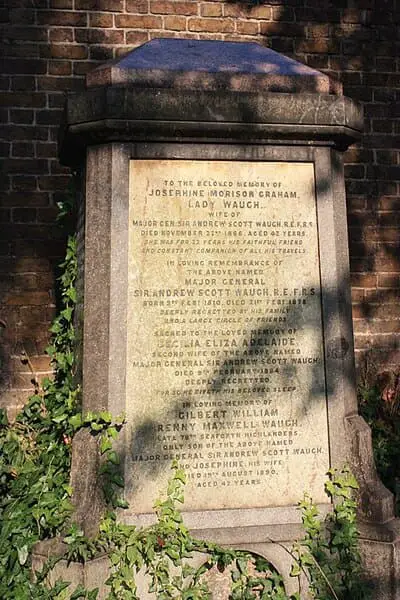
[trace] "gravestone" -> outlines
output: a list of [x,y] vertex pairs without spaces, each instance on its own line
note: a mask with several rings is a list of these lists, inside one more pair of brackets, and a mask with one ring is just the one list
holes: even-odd
[[[393,517],[393,499],[377,478],[372,457],[369,429],[357,415],[342,152],[361,135],[362,112],[327,76],[257,44],[167,39],[151,41],[118,60],[101,66],[88,75],[86,92],[69,96],[60,148],[62,163],[86,170],[84,256],[83,411],[106,409],[117,415],[126,412],[127,424],[119,442],[125,470],[125,496],[131,507],[119,516],[128,523],[151,523],[153,502],[165,486],[173,459],[178,459],[188,475],[184,519],[196,535],[265,555],[287,578],[291,563],[285,550],[270,540],[289,546],[301,533],[298,504],[307,490],[324,511],[330,508],[323,490],[327,469],[350,463],[361,484],[361,532],[367,572],[379,590],[378,599],[398,598],[398,523]],[[103,506],[98,492],[96,447],[78,436],[74,449],[73,480],[78,519],[89,534],[95,529]]]

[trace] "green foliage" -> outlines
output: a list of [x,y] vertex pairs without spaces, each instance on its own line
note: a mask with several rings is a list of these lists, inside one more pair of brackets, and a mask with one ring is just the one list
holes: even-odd
[[[84,561],[98,554],[107,555],[110,562],[110,575],[106,583],[110,590],[106,600],[123,600],[138,599],[136,581],[137,572],[146,573],[150,590],[158,600],[208,600],[211,596],[205,575],[214,567],[220,572],[226,572],[231,582],[230,600],[299,600],[300,594],[287,596],[281,577],[270,563],[263,558],[244,551],[229,549],[210,542],[194,538],[184,524],[180,510],[184,497],[185,474],[175,462],[165,498],[156,502],[155,507],[158,522],[148,527],[140,528],[118,522],[115,513],[108,514],[101,523],[99,536],[94,540],[85,540],[82,533],[74,527],[64,541],[70,546],[66,559]],[[353,495],[358,486],[352,474],[345,468],[339,473],[331,469],[326,486],[326,493],[333,501],[333,508],[323,520],[309,497],[305,497],[301,507],[305,538],[290,551],[293,560],[292,577],[306,576],[309,582],[311,596],[319,600],[366,600],[368,593],[362,582],[361,562],[358,550],[358,534],[355,521],[356,505]],[[192,559],[201,556],[200,566],[195,567]],[[96,590],[91,590],[88,594],[95,594]]]
[[30,553],[33,545],[36,541],[57,535],[63,528],[72,510],[70,498],[72,491],[69,484],[69,474],[71,454],[71,439],[74,429],[69,421],[78,409],[79,390],[74,383],[74,342],[73,311],[75,303],[76,253],[74,239],[69,237],[61,281],[62,295],[62,308],[52,327],[53,338],[48,350],[55,372],[55,378],[43,382],[43,391],[34,394],[12,424],[8,423],[5,412],[0,414],[0,597],[5,600],[31,598],[30,565]]
[[[206,541],[194,539],[184,523],[179,508],[183,503],[184,495],[185,474],[175,462],[165,498],[156,502],[155,507],[157,518],[156,524],[139,529],[132,525],[128,525],[118,522],[115,513],[108,514],[101,523],[99,536],[94,540],[84,540],[82,533],[74,527],[65,539],[69,547],[67,560],[85,560],[96,554],[106,554],[110,562],[110,575],[106,583],[110,590],[106,600],[129,600],[137,599],[136,575],[140,571],[145,572],[149,583],[149,591],[155,593],[157,600],[206,600],[212,597],[204,575],[215,566],[220,573],[226,571],[231,580],[231,600],[290,600],[285,593],[282,578],[268,562],[260,557],[255,557],[247,552],[228,549]],[[192,560],[194,556],[202,557],[200,566],[196,567]]]
[[296,561],[293,566],[292,575],[298,575],[303,568],[307,574],[313,597],[319,600],[346,600],[350,598],[354,600],[360,600],[368,597],[368,591],[362,581],[361,559],[358,549],[358,532],[356,524],[356,503],[354,497],[354,493],[358,488],[357,482],[347,467],[340,472],[331,469],[328,474],[329,478],[325,485],[326,494],[333,500],[333,511],[322,521],[315,506],[307,495],[301,504],[302,520],[305,532],[305,537],[294,549]]
[[[185,473],[175,463],[165,498],[156,502],[156,523],[144,529],[118,522],[115,512],[108,513],[101,522],[97,539],[87,539],[79,528],[71,523],[72,511],[69,477],[72,438],[83,426],[99,439],[105,497],[111,509],[127,507],[119,492],[124,484],[120,470],[120,459],[112,446],[123,424],[123,418],[115,419],[107,412],[82,414],[79,405],[80,390],[75,381],[75,352],[74,309],[76,302],[75,280],[77,271],[75,238],[69,238],[61,279],[61,311],[51,327],[53,338],[48,350],[55,372],[54,378],[44,382],[42,391],[37,390],[12,424],[8,423],[5,412],[0,412],[0,597],[4,600],[95,600],[99,592],[79,586],[71,592],[67,582],[57,581],[51,588],[47,583],[49,574],[59,560],[85,562],[100,554],[108,556],[111,572],[106,583],[109,589],[108,600],[133,600],[137,597],[136,576],[139,571],[147,573],[150,591],[154,592],[158,600],[208,600],[211,596],[207,583],[207,573],[213,568],[220,572],[225,572],[231,583],[230,600],[299,600],[299,593],[288,598],[280,575],[267,560],[244,551],[228,549],[207,541],[194,539],[184,524],[180,508],[184,500]],[[325,489],[334,502],[333,509],[323,523],[309,497],[301,504],[305,537],[291,552],[295,560],[292,575],[306,574],[314,597],[323,600],[351,598],[360,600],[367,597],[360,583],[361,573],[360,560],[357,547],[358,537],[355,521],[356,506],[352,495],[357,483],[346,469],[338,474],[332,471]],[[31,553],[34,542],[63,534],[67,550],[64,557],[52,557],[33,581],[31,575]],[[201,557],[200,566],[195,566],[194,557]]]
[[393,382],[387,382],[387,387],[379,385],[378,378],[374,376],[374,384],[366,380],[361,382],[358,387],[358,397],[359,411],[371,428],[374,458],[378,473],[385,486],[396,495],[396,513],[400,515],[400,491],[399,487],[400,477],[400,395],[398,375],[391,373]]

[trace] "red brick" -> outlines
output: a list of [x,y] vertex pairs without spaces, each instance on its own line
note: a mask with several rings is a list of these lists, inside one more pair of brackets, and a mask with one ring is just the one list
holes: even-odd
[[30,92],[24,94],[20,92],[3,92],[0,96],[0,102],[5,106],[9,106],[13,108],[20,106],[26,108],[37,108],[42,107],[46,105],[46,96],[44,93]]
[[9,142],[0,141],[0,155],[3,157],[9,156],[11,153],[11,143]]
[[0,223],[8,223],[12,220],[11,217],[11,212],[9,209],[1,208],[0,209]]
[[364,102],[368,102],[372,101],[373,94],[373,90],[368,88],[365,86],[354,86],[346,85],[346,91],[347,95],[355,100]]
[[40,27],[5,27],[3,34],[3,39],[11,41],[25,40],[30,42],[39,41],[46,42],[48,38],[48,32],[46,28]]
[[391,58],[377,57],[376,56],[375,65],[376,69],[379,71],[385,71],[390,72],[393,68],[393,62]]
[[259,23],[255,21],[237,21],[236,24],[236,29],[239,34],[250,35],[254,35],[258,34],[259,30]]
[[363,179],[365,176],[365,166],[361,164],[348,164],[344,166],[345,177],[355,179]]
[[[87,28],[83,29],[75,29],[75,38],[77,42],[82,43],[109,44],[120,44],[124,42],[124,32],[115,30],[107,29],[90,29]],[[87,52],[84,57],[85,59],[87,56]]]
[[67,59],[86,59],[88,56],[88,50],[85,45],[67,44],[52,44],[50,47],[50,51],[52,58]]
[[270,20],[272,17],[272,9],[268,6],[247,4],[231,3],[224,3],[224,17],[237,17],[242,18],[261,19]]
[[48,191],[53,191],[60,190],[64,191],[66,190],[70,180],[70,176],[62,175],[56,176],[55,174],[50,176],[40,176],[38,180],[38,184],[39,190]]
[[201,16],[206,17],[217,17],[222,16],[222,5],[221,3],[213,2],[208,2],[200,5],[200,12]]
[[332,23],[339,23],[341,19],[341,11],[333,8],[330,9],[326,8],[308,8],[296,7],[295,10],[296,17],[296,21],[300,22],[303,21],[307,22],[310,21],[315,21],[323,23],[329,22]]
[[395,180],[400,180],[400,165],[368,165],[367,172],[369,177],[376,179],[383,180],[388,180],[392,182]]
[[[152,39],[156,39],[160,38],[161,32],[159,31],[154,31],[148,30],[147,34],[150,40]],[[165,38],[175,38],[176,34],[175,33],[171,31],[167,31],[163,30],[162,33],[162,37]],[[183,32],[179,34],[179,37],[184,38],[189,36],[191,35],[187,32]],[[197,38],[196,34],[195,36],[190,39],[197,39]]]
[[[35,276],[37,280],[38,288],[43,289],[43,288],[47,288],[49,289],[53,287],[54,283],[54,277],[52,271],[48,271],[46,272],[36,273]],[[59,254],[63,253],[65,247],[61,247],[61,252],[59,252]],[[53,250],[53,254],[55,254],[54,249]]]
[[376,288],[377,284],[377,275],[370,273],[351,273],[351,285],[356,288]]
[[50,271],[50,263],[48,259],[42,258],[18,258],[15,264],[15,272],[20,273],[41,273]]
[[26,158],[34,156],[34,147],[33,142],[14,142],[12,144],[12,148],[11,157],[17,157]]
[[316,54],[309,54],[305,56],[305,63],[312,68],[319,70],[328,70],[329,66],[329,56]]
[[373,119],[372,122],[372,129],[374,132],[383,133],[394,133],[393,129],[394,125],[390,120],[386,119],[378,120],[380,119]]
[[330,37],[329,36],[329,24],[322,24],[312,23],[314,24],[310,24],[307,28],[307,37],[312,38]]
[[0,75],[0,89],[6,91],[10,89],[11,82],[12,80],[10,76],[8,76]]
[[78,91],[84,89],[84,82],[79,80],[75,78],[62,77],[54,76],[38,77],[38,85],[39,89],[43,90],[52,91],[66,91],[64,92]]
[[57,125],[57,126],[61,123],[62,111],[58,110],[41,110],[36,112],[36,120],[39,125]]
[[226,19],[196,18],[189,18],[188,31],[208,32],[225,33],[234,31],[234,21],[230,19]]
[[[37,371],[47,372],[51,369],[50,360],[49,356],[43,355],[45,356],[36,356],[30,357],[33,368]],[[45,313],[48,314],[48,311]],[[48,318],[45,319],[48,320]]]
[[12,388],[14,388],[26,390],[27,396],[35,391],[35,374],[12,373],[11,380],[10,384]]
[[33,273],[13,273],[13,283],[14,287],[18,289],[19,291],[36,290],[38,289],[38,284],[37,275]]
[[198,15],[198,6],[197,2],[187,2],[176,0],[151,0],[150,5],[150,12],[154,14],[190,15]]
[[371,73],[367,72],[364,76],[364,82],[367,86],[390,87],[400,87],[400,73]]
[[16,293],[8,295],[5,299],[5,305],[24,306],[32,306],[46,304],[50,301],[50,297],[48,292],[38,292],[30,291],[28,292]]
[[[75,10],[92,10],[96,11],[109,12],[122,12],[124,9],[124,5],[123,0],[75,0]],[[133,0],[134,4],[137,0]]]
[[351,296],[353,303],[361,302],[364,300],[365,294],[363,289],[352,289],[351,292]]
[[72,9],[73,7],[73,0],[50,0],[49,4],[50,8],[59,9]]
[[399,274],[378,274],[378,288],[400,288],[400,278]]
[[365,321],[365,320],[358,319],[354,319],[353,323],[354,331],[355,334],[362,333],[369,333],[369,329],[368,325]]
[[14,190],[19,191],[34,191],[36,188],[36,177],[31,175],[17,175],[12,177],[12,186]]
[[11,81],[11,86],[13,91],[31,91],[35,90],[36,84],[34,76],[26,76],[23,75],[19,76],[14,76]]
[[260,23],[260,33],[264,35],[273,36],[291,37],[302,36],[302,28],[300,25],[284,23],[266,22],[264,23]]
[[[390,272],[400,272],[400,261],[398,257],[386,252],[388,244],[385,244],[385,250],[379,251],[375,257],[375,267],[377,271]],[[394,252],[398,251],[398,247],[393,243]]]
[[399,211],[400,209],[400,198],[392,197],[380,197],[378,200],[378,210],[387,211]]
[[167,30],[182,31],[186,30],[187,25],[187,21],[186,17],[170,16],[169,18],[168,16],[164,18],[164,26]]
[[57,144],[53,142],[37,142],[36,145],[36,156],[39,158],[52,158],[56,156],[57,154]]
[[4,161],[4,169],[9,173],[33,174],[42,173],[47,171],[47,161],[42,159],[14,159],[10,158]]
[[82,27],[87,25],[87,16],[85,12],[61,11],[55,10],[50,11],[42,11],[38,12],[38,24],[46,26],[53,26],[53,25]]
[[[18,7],[16,1],[12,2],[9,2],[10,9],[8,15],[10,23],[18,25],[25,24],[33,24],[35,21],[35,10],[33,10],[33,5],[27,6],[26,1],[23,6]],[[2,3],[7,6],[7,2]]]
[[47,94],[48,98],[48,105],[50,109],[55,108],[64,108],[65,100],[65,98],[63,94],[57,93],[49,93]]
[[[376,320],[378,319],[370,321],[369,326],[369,332],[372,334],[389,334],[400,333],[400,319],[394,320],[395,319],[385,320]],[[400,298],[397,299],[400,300]]]
[[128,15],[115,15],[115,23],[116,27],[120,28],[147,29],[157,29],[162,27],[162,18],[158,16],[146,15]]
[[94,61],[78,61],[73,63],[73,74],[79,76],[85,75],[90,71],[97,66],[98,66],[98,63]]
[[104,61],[114,58],[113,48],[109,46],[108,47],[94,45],[90,46],[89,53],[89,57],[91,60]]
[[57,216],[59,212],[58,208],[54,206],[50,206],[45,208],[40,208],[37,210],[37,214],[36,218],[38,223],[55,223]]
[[89,14],[89,26],[92,27],[112,27],[113,25],[113,15],[109,13],[93,13]]
[[21,58],[9,59],[6,61],[4,61],[3,68],[3,73],[18,74],[41,74],[46,72],[47,68],[47,61],[33,58],[29,58],[29,53],[27,58]]
[[[5,63],[10,59],[19,57],[24,59],[28,56],[30,60],[33,59],[40,58],[40,51],[41,47],[47,44],[30,43],[21,41],[17,44],[4,44],[2,49],[3,51],[3,56],[7,57]],[[11,68],[9,72],[12,72]]]
[[53,174],[59,175],[59,174],[63,175],[66,174],[70,175],[71,172],[69,167],[60,164],[58,160],[54,159],[50,161],[50,173]]
[[64,76],[71,75],[72,71],[72,66],[70,62],[68,61],[58,60],[60,61],[51,61],[49,65],[49,75],[60,75]]
[[12,212],[12,221],[15,223],[33,223],[36,221],[37,213],[36,208],[15,208]]
[[74,30],[71,28],[64,28],[58,27],[56,28],[50,29],[49,34],[49,38],[50,42],[74,42]]
[[133,31],[127,31],[126,34],[126,40],[127,44],[132,44],[135,46],[142,44],[148,41],[149,37],[147,32]]
[[296,20],[295,17],[295,13],[294,9],[287,6],[283,7],[285,8],[279,7],[274,7],[272,10],[272,18],[274,21],[281,22],[292,22]]
[[339,41],[335,40],[320,38],[319,39],[307,40],[301,40],[297,42],[296,47],[298,52],[313,53],[338,53],[340,48]]
[[149,12],[149,0],[126,0],[126,12],[130,13],[139,14],[145,14]]
[[274,37],[268,40],[268,46],[272,48],[274,51],[279,52],[290,55],[293,55],[294,51],[294,40],[291,38],[286,38]]
[[384,89],[374,89],[373,92],[373,100],[376,102],[385,102],[383,103],[391,102],[395,102],[396,98],[396,91],[393,89],[388,89],[382,88]]

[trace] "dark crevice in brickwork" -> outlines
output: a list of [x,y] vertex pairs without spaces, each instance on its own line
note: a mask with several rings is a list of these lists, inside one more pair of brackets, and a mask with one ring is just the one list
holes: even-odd
[[179,37],[259,42],[325,72],[342,81],[345,94],[363,103],[365,110],[365,135],[361,143],[349,149],[345,155],[356,347],[359,355],[370,347],[390,365],[399,363],[400,304],[397,299],[400,285],[399,244],[400,121],[399,4],[392,0],[271,0],[267,2],[168,0],[4,0],[0,2],[3,66],[0,81],[1,96],[0,117],[3,123],[0,144],[2,201],[0,215],[2,233],[0,237],[0,317],[7,325],[1,332],[4,380],[9,390],[2,401],[12,406],[20,402],[30,386],[18,362],[18,350],[22,344],[43,372],[47,370],[43,352],[47,342],[47,329],[54,310],[54,266],[62,256],[64,239],[55,226],[56,203],[66,192],[71,174],[57,162],[57,130],[66,91],[83,90],[85,74],[99,63],[122,54],[155,37]]

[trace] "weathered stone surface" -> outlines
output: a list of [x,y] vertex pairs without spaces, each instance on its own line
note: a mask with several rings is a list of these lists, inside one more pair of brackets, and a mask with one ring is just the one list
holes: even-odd
[[99,67],[88,75],[88,91],[68,96],[59,154],[63,163],[74,165],[82,161],[85,147],[90,144],[127,140],[203,140],[207,138],[265,142],[272,139],[320,140],[344,148],[358,137],[362,128],[362,114],[360,106],[341,95],[341,86],[334,83],[325,75],[260,45],[252,43],[235,43],[200,40],[153,40],[122,58]]
[[87,74],[87,86],[118,85],[132,83],[145,87],[172,87],[182,89],[206,89],[210,90],[225,89],[236,91],[270,90],[276,92],[287,92],[342,93],[342,85],[324,74],[281,54],[255,43],[222,42],[210,40],[154,39],[114,61],[104,64]]
[[267,143],[276,140],[284,141],[296,139],[305,143],[327,143],[343,149],[359,137],[362,126],[362,109],[346,97],[323,94],[297,94],[264,92],[250,93],[230,93],[223,90],[217,92],[151,88],[147,89],[131,87],[114,87],[96,88],[85,93],[69,96],[60,141],[60,158],[65,164],[76,165],[83,157],[85,146],[92,144],[118,141],[194,141],[203,142],[210,139],[232,141]]
[[[344,96],[330,94],[326,78],[258,48],[219,45],[220,57],[212,61],[205,50],[212,47],[198,42],[184,56],[156,54],[164,45],[151,44],[93,74],[88,93],[72,96],[67,105],[60,156],[71,165],[86,157],[86,214],[83,378],[83,411],[105,408],[116,414],[126,411],[127,425],[118,445],[125,466],[126,494],[132,505],[120,518],[143,526],[155,520],[150,507],[167,479],[171,458],[178,458],[189,475],[184,520],[197,536],[235,547],[246,547],[270,560],[289,582],[290,558],[285,549],[302,534],[297,503],[304,491],[311,491],[324,513],[331,508],[322,491],[325,469],[350,463],[360,477],[362,506],[361,538],[369,576],[383,600],[397,600],[399,576],[398,521],[393,518],[393,498],[376,478],[368,429],[357,415],[343,170],[341,153],[363,129],[361,109]],[[96,484],[92,459],[88,482],[76,485],[75,501],[82,507],[79,522],[91,531],[92,519],[85,526],[90,486]],[[380,565],[389,562],[388,572],[373,568],[374,551]],[[74,469],[75,477],[85,477],[85,468]],[[286,363],[270,364],[272,358],[288,359]],[[266,195],[272,190],[283,191],[281,196]],[[294,354],[274,353],[294,349]]]
[[126,415],[130,424],[127,496],[137,512],[149,512],[160,488],[165,487],[171,461],[176,458],[184,465],[189,479],[185,506],[189,510],[297,505],[306,488],[317,502],[325,502],[324,483],[329,464],[326,396],[324,370],[318,241],[313,164],[309,163],[260,163],[238,162],[133,160],[131,164],[127,379]]

